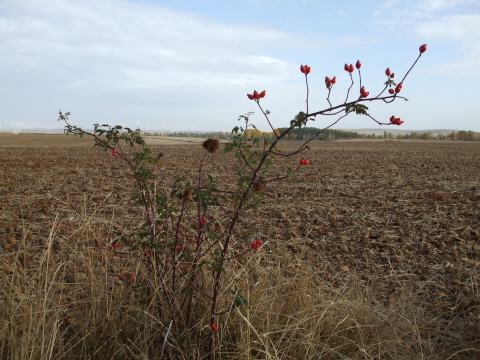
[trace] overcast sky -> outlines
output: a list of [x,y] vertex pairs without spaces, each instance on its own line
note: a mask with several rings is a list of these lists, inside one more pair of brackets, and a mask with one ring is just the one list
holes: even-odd
[[[321,110],[327,107],[324,78],[336,76],[338,80],[332,95],[334,101],[343,103],[350,81],[343,69],[344,63],[362,62],[362,81],[371,95],[379,93],[386,78],[384,71],[388,67],[396,74],[395,79],[401,78],[416,58],[420,44],[427,43],[428,49],[405,82],[401,94],[409,99],[388,105],[376,102],[370,104],[370,114],[380,121],[387,121],[392,114],[405,121],[401,128],[414,130],[443,128],[480,131],[480,117],[477,109],[480,101],[480,0],[385,0],[381,1],[325,0],[188,0],[0,0],[0,126],[11,129],[58,128],[57,115],[59,109],[72,112],[71,122],[88,128],[94,123],[105,123],[159,130],[194,131],[230,131],[237,123],[237,116],[254,110],[253,122],[264,130],[268,130],[254,103],[245,96],[255,90],[267,90],[261,105],[270,111],[274,127],[286,126],[298,111],[305,110],[305,80],[299,69],[300,64],[310,65],[310,110]],[[379,126],[365,117],[350,115],[335,128],[362,128]],[[318,117],[313,126],[326,126],[332,117]]]

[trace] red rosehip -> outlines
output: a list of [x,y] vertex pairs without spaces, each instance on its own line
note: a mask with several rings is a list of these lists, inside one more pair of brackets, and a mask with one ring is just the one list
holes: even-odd
[[361,63],[358,59],[355,65],[357,69],[360,69],[362,64]]
[[216,327],[214,324],[211,324],[211,327],[212,331],[218,331],[217,325]]
[[326,82],[326,88],[330,88],[332,84],[330,80],[329,82]]
[[360,91],[361,97],[365,98],[368,97],[369,93],[369,92],[366,91],[364,87],[363,85]]
[[181,251],[184,249],[182,247],[178,246],[174,248],[176,249],[174,250]]
[[300,68],[301,72],[307,75],[308,74],[310,73],[310,67],[306,65],[301,65]]
[[401,91],[401,87],[397,86],[395,89],[395,93],[399,93]]
[[71,318],[70,317],[66,317],[65,320],[65,322],[70,322],[71,320]]
[[331,79],[331,83],[334,84],[336,83],[336,77],[334,77]]
[[385,72],[386,75],[389,76],[391,75],[391,72],[389,68],[387,68]]
[[403,83],[398,83],[397,86],[398,88],[402,89],[403,87]]
[[344,68],[344,70],[348,72],[349,71],[349,67],[348,64],[345,63]]
[[396,74],[392,73],[391,72],[390,78],[394,78],[394,75]]
[[254,100],[255,99],[254,95],[250,94],[247,94],[247,96],[250,100]]
[[394,94],[395,92],[395,90],[394,89],[390,89],[387,91],[391,94]]
[[331,79],[330,78],[326,76],[325,79],[325,83],[331,82]]
[[349,65],[349,70],[348,70],[351,74],[354,70],[354,68],[352,64]]
[[399,119],[401,118],[395,118],[393,115],[390,119],[390,122],[393,124],[398,125],[400,125],[404,122]]
[[419,49],[420,53],[424,53],[427,49],[427,45],[425,44],[424,44],[420,46]]
[[123,276],[122,275],[118,275],[118,279],[122,280],[123,278]]
[[260,94],[260,98],[261,98],[265,97],[266,93],[265,89],[264,92],[263,90]]
[[260,95],[255,89],[253,95],[255,99],[260,99]]

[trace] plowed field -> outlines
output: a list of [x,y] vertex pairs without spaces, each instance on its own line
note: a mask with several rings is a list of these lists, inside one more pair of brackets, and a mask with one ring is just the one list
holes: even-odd
[[[480,144],[476,142],[339,141],[316,143],[303,156],[310,159],[310,165],[299,169],[293,182],[285,181],[268,184],[261,207],[249,213],[239,224],[239,230],[247,229],[263,240],[262,255],[267,263],[280,265],[286,276],[296,273],[308,272],[334,289],[354,280],[364,293],[374,294],[370,300],[385,308],[403,296],[411,296],[416,307],[431,318],[431,328],[424,328],[422,336],[448,336],[451,340],[448,346],[440,344],[429,354],[441,353],[444,359],[463,349],[454,359],[480,357],[480,305]],[[26,146],[20,147],[0,147],[0,270],[3,284],[10,274],[20,272],[31,279],[31,286],[42,286],[43,280],[37,269],[48,249],[56,264],[61,264],[60,285],[63,291],[58,300],[73,319],[82,319],[82,310],[73,304],[86,296],[76,285],[85,281],[111,284],[117,274],[135,272],[137,263],[121,257],[106,263],[106,249],[111,242],[123,239],[139,224],[140,209],[135,208],[131,198],[132,180],[119,160],[88,146]],[[184,176],[193,179],[201,156],[198,145],[153,147],[165,154],[161,172],[162,177]],[[232,182],[233,159],[220,151],[211,158],[205,171],[215,177],[220,184]],[[282,173],[287,166],[297,166],[297,159],[275,159],[271,174]],[[287,142],[283,148],[294,146]]]

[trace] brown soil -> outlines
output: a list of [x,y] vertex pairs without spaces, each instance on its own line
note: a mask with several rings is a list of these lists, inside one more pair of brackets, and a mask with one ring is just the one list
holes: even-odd
[[[66,136],[62,133],[50,134],[19,133],[21,134],[0,134],[0,147],[5,146],[11,147],[12,146],[18,147],[31,146],[92,146],[94,142],[92,138],[86,136],[82,138],[72,135]],[[175,137],[159,136],[146,136],[144,139],[148,145],[179,145],[198,144],[204,141],[206,139],[198,138]]]
[[[480,308],[480,165],[480,144],[463,142],[316,142],[304,157],[310,158],[310,165],[300,168],[293,182],[268,183],[261,208],[253,212],[239,224],[263,240],[266,255],[290,260],[290,264],[283,264],[286,272],[305,267],[315,268],[318,277],[334,286],[343,278],[355,278],[363,287],[381,295],[375,300],[387,305],[406,289],[414,289],[417,303],[452,332],[479,348],[478,340]],[[132,181],[120,160],[91,147],[92,140],[45,134],[40,143],[63,146],[25,147],[39,142],[28,135],[1,135],[0,145],[9,144],[4,139],[14,136],[22,146],[0,148],[0,255],[3,260],[3,273],[18,267],[34,270],[52,234],[58,262],[67,260],[66,283],[74,283],[84,276],[114,279],[120,273],[134,272],[126,259],[122,266],[103,264],[104,254],[109,244],[122,239],[139,223],[131,199]],[[167,177],[178,175],[193,178],[202,152],[196,147],[165,146],[153,148],[165,154],[161,173]],[[230,180],[232,159],[218,150],[205,170],[222,183]],[[270,173],[279,173],[288,166],[297,167],[299,156],[294,159],[277,159]],[[95,260],[89,270],[80,256],[81,252],[92,253]]]

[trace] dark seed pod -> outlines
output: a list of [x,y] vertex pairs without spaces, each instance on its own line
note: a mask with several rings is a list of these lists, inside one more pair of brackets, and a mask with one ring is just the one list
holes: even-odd
[[213,153],[219,148],[220,144],[220,143],[218,139],[214,139],[210,138],[206,140],[205,140],[202,145],[208,152]]

